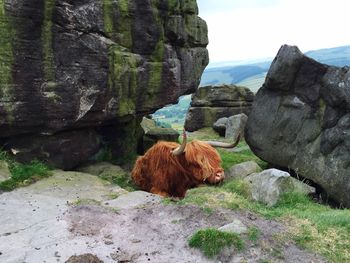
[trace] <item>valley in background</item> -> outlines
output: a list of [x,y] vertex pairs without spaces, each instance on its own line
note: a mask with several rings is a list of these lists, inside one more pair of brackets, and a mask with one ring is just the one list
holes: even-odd
[[[265,59],[251,61],[229,62],[215,63],[214,66],[206,68],[202,76],[200,86],[228,84],[233,84],[246,87],[255,93],[257,92],[264,82],[265,78],[273,59],[271,58],[267,58]],[[178,104],[170,105],[159,110],[152,115],[157,122],[159,126],[167,127],[171,127],[175,129],[182,130],[185,119],[191,100],[191,95],[186,95],[179,98]],[[330,65],[341,67],[350,65],[350,45],[338,47],[316,50],[305,52],[305,54],[319,62]]]

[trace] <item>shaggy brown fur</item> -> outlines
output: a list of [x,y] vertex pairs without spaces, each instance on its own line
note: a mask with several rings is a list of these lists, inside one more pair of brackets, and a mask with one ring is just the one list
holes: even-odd
[[171,152],[180,145],[176,143],[160,141],[148,150],[145,155],[138,158],[132,172],[132,177],[135,183],[143,190],[163,196],[184,197],[187,189],[197,186],[205,182],[212,184],[221,182],[224,178],[224,173],[221,164],[221,159],[217,151],[212,147],[204,142],[194,141],[187,143],[186,148],[184,153],[178,156],[174,156]]

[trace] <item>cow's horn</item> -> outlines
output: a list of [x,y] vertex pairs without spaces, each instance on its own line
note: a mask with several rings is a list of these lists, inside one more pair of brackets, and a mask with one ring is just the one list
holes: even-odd
[[237,137],[236,141],[233,143],[227,143],[215,141],[205,141],[205,142],[214,147],[227,148],[233,148],[238,145],[238,144],[240,140],[241,135],[239,134]]
[[172,154],[175,156],[181,155],[184,151],[186,146],[187,141],[187,137],[186,132],[187,131],[183,130],[183,140],[181,145],[172,151]]

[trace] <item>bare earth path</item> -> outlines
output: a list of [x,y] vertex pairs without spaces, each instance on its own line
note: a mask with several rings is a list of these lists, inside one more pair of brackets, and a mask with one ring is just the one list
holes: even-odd
[[[281,243],[276,240],[276,234],[281,233],[285,230],[284,226],[277,222],[263,219],[244,211],[235,211],[219,209],[209,214],[196,206],[166,205],[162,203],[160,197],[139,191],[129,193],[117,186],[113,186],[92,175],[75,172],[54,171],[54,176],[38,182],[28,187],[18,189],[12,192],[0,194],[0,263],[45,263],[64,262],[73,255],[92,253],[105,263],[126,262],[153,262],[157,263],[200,262],[283,262],[325,262],[321,257],[299,249],[291,242]],[[204,257],[200,251],[188,246],[188,238],[200,228],[219,227],[231,222],[236,218],[248,227],[254,226],[260,229],[262,233],[258,243],[248,243],[242,252],[237,252],[232,248],[226,249],[217,257],[210,259]]]

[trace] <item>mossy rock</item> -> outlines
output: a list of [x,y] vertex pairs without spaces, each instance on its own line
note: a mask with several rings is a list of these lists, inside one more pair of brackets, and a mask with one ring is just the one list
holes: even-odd
[[179,132],[172,128],[166,128],[157,127],[150,129],[143,137],[143,147],[144,151],[148,150],[151,147],[157,142],[160,141],[167,141],[178,142],[179,136]]

